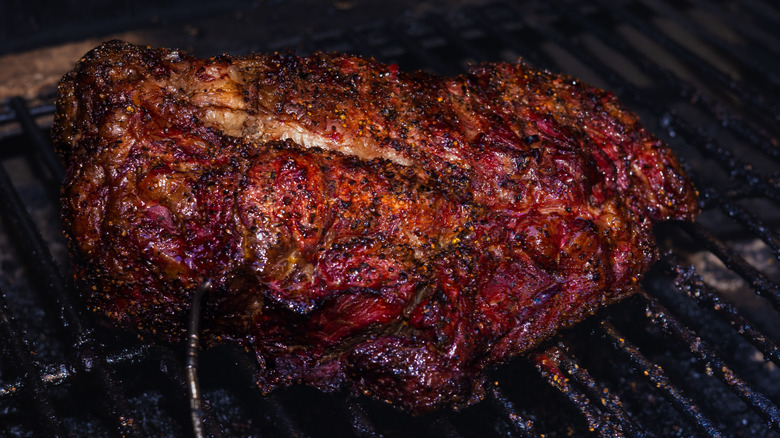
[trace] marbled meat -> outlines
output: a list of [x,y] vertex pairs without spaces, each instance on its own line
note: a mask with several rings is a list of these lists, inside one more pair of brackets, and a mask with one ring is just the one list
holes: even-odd
[[649,132],[611,94],[521,62],[479,64],[457,78],[399,71],[397,66],[349,55],[316,53],[304,58],[288,52],[199,59],[180,51],[140,47],[112,40],[89,52],[61,82],[53,137],[67,170],[62,199],[64,224],[74,262],[74,276],[91,308],[115,323],[173,341],[183,338],[191,295],[208,278],[215,286],[204,302],[204,341],[209,345],[234,341],[255,352],[262,370],[257,383],[264,391],[299,381],[325,390],[350,389],[416,412],[469,405],[481,398],[486,368],[533,348],[556,332],[633,293],[657,255],[651,225],[662,220],[693,220],[698,212],[696,192],[671,151]]

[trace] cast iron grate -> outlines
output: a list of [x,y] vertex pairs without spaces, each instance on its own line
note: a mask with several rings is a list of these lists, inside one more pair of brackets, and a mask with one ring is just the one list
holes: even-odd
[[[667,224],[657,231],[665,255],[645,281],[645,292],[608,309],[552,340],[534,353],[493,370],[485,401],[466,410],[411,418],[373,401],[293,387],[264,396],[252,387],[257,365],[245,352],[223,346],[200,354],[200,378],[204,401],[203,432],[213,436],[447,436],[780,436],[780,317],[780,235],[780,149],[777,123],[780,113],[777,46],[770,44],[780,20],[780,10],[761,1],[649,2],[558,2],[524,5],[499,2],[430,15],[410,21],[391,20],[320,34],[304,34],[275,44],[239,48],[231,52],[292,48],[304,53],[316,50],[338,50],[373,56],[409,68],[457,75],[470,63],[524,57],[536,65],[568,73],[614,92],[641,116],[647,127],[668,140],[687,164],[701,192],[702,218],[696,225]],[[0,104],[0,123],[24,132],[0,140],[0,183],[2,270],[0,281],[0,336],[8,341],[0,344],[0,419],[2,436],[73,435],[179,436],[192,434],[183,346],[157,346],[92,324],[70,286],[56,212],[57,187],[63,176],[44,129],[53,108],[50,99],[32,103],[16,98]]]

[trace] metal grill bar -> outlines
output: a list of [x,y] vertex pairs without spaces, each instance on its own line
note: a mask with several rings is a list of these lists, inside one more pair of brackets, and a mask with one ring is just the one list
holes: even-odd
[[8,217],[16,235],[20,236],[21,246],[29,260],[35,261],[32,265],[45,286],[44,290],[49,293],[53,301],[60,304],[62,329],[68,333],[76,350],[79,367],[85,372],[93,372],[110,400],[104,405],[111,418],[115,419],[118,429],[128,436],[140,436],[138,427],[127,413],[131,412],[123,391],[112,375],[105,363],[105,356],[84,324],[64,286],[65,282],[61,277],[46,244],[35,226],[4,168],[0,165],[0,203],[6,207],[3,211]]
[[[159,369],[174,385],[178,390],[178,399],[182,405],[186,404],[188,396],[186,389],[186,376],[180,358],[173,354],[171,349],[159,346],[139,344],[130,349],[106,355],[106,363],[112,368],[131,365],[150,360],[159,362]],[[68,364],[61,364],[54,367],[55,371],[42,372],[38,374],[38,381],[40,385],[45,386],[57,385],[73,379],[85,372],[78,365]],[[209,436],[219,437],[224,435],[223,430],[208,403],[203,408],[204,418],[203,424]],[[28,388],[32,383],[26,379],[21,379],[13,383],[5,385],[0,391],[0,397],[16,395]],[[134,421],[128,415],[127,422]],[[127,412],[134,412],[129,406]],[[290,436],[304,436],[294,434]]]
[[64,172],[61,166],[53,152],[53,148],[51,142],[42,132],[42,131],[35,122],[24,100],[18,97],[16,97],[11,100],[11,106],[16,113],[19,122],[35,149],[36,158],[43,163],[51,178],[59,191],[59,185],[64,179]]
[[[137,434],[139,430],[137,424],[129,413],[133,412],[121,390],[118,386],[107,363],[101,363],[106,354],[95,346],[91,331],[82,327],[82,319],[74,309],[64,288],[64,283],[52,261],[52,257],[48,253],[48,247],[43,241],[29,217],[17,213],[18,219],[14,221],[23,232],[24,237],[36,236],[25,240],[34,248],[27,251],[39,255],[39,262],[45,271],[49,285],[57,285],[54,292],[66,303],[62,305],[63,311],[64,325],[72,328],[72,336],[77,337],[78,355],[77,368],[71,368],[71,375],[81,372],[94,372],[103,387],[107,389],[106,393],[111,401],[107,407],[111,416],[118,419],[119,430],[125,433]],[[62,169],[53,153],[51,142],[41,134],[41,130],[34,121],[23,100],[14,98],[11,102],[16,113],[20,118],[20,124],[35,146],[37,155],[46,165],[47,170],[58,184],[65,177]],[[163,367],[182,390],[187,387],[183,372],[169,352],[163,353],[159,350],[155,350],[168,365]],[[204,423],[208,430],[210,436],[221,436],[217,421],[210,409],[204,408]],[[13,196],[19,201],[13,204],[13,212],[25,211],[19,198],[12,193],[13,189],[9,179],[7,197]]]
[[600,323],[607,337],[617,351],[627,356],[634,367],[651,381],[664,395],[674,407],[696,425],[701,434],[711,437],[723,437],[721,433],[714,425],[711,419],[702,412],[701,408],[679,390],[668,378],[664,373],[661,367],[653,363],[644,357],[636,346],[630,343],[609,321],[605,320]]
[[[777,183],[758,174],[751,165],[738,160],[731,151],[718,146],[712,140],[697,132],[680,118],[671,118],[661,109],[668,107],[665,103],[657,100],[654,94],[640,92],[630,82],[595,58],[588,54],[588,48],[583,46],[578,40],[564,37],[546,28],[535,27],[534,23],[528,23],[547,39],[552,40],[580,58],[584,63],[595,70],[609,81],[630,94],[633,100],[655,113],[659,120],[666,121],[667,127],[677,133],[682,134],[687,141],[702,150],[705,155],[716,159],[720,165],[729,171],[741,177],[764,193],[776,200],[780,199],[780,194]],[[608,44],[621,38],[618,34],[610,38],[602,36],[602,41]],[[629,55],[634,52],[622,46],[621,54]],[[575,26],[576,20],[570,18],[570,25]]]
[[[711,15],[715,16],[723,22],[729,24],[732,28],[737,30],[744,38],[748,40],[750,45],[759,46],[766,50],[770,50],[777,55],[780,54],[780,41],[774,33],[775,25],[769,26],[764,30],[754,21],[752,26],[746,25],[740,21],[734,20],[732,16],[728,15],[726,11],[718,7],[712,5],[710,1],[692,0],[695,7],[706,11]],[[750,2],[740,2],[741,5],[746,6]]]
[[[712,46],[717,48],[720,54],[725,54],[735,61],[741,67],[748,67],[752,72],[752,78],[744,79],[747,81],[754,81],[764,80],[778,85],[778,76],[772,71],[766,69],[764,65],[757,63],[755,59],[764,59],[764,57],[753,57],[755,53],[746,53],[745,48],[727,44],[721,39],[708,32],[701,27],[693,23],[690,19],[679,13],[674,8],[667,5],[663,2],[645,2],[642,3],[649,8],[655,8],[657,13],[663,17],[672,19],[685,28],[693,32],[696,36]],[[766,60],[771,66],[772,60]]]
[[597,432],[601,437],[618,436],[623,436],[625,432],[619,423],[615,422],[612,414],[603,412],[594,405],[587,395],[570,383],[569,378],[564,375],[561,370],[564,353],[555,345],[542,352],[533,354],[532,359],[537,370],[548,383],[566,396],[580,411],[583,415],[591,432]]
[[743,162],[735,157],[734,153],[717,145],[713,140],[698,132],[680,118],[671,118],[663,108],[667,107],[666,103],[658,101],[651,95],[642,93],[620,74],[589,54],[588,49],[575,39],[565,37],[547,28],[541,28],[532,23],[527,23],[543,36],[543,39],[553,41],[577,57],[586,65],[630,95],[633,100],[651,112],[676,133],[681,135],[688,143],[697,147],[707,156],[713,158],[725,169],[734,175],[742,177],[747,182],[774,200],[780,202],[780,187],[777,182],[767,178],[755,171],[753,165]]
[[350,422],[353,432],[356,437],[374,438],[378,438],[383,436],[378,430],[375,424],[371,420],[360,402],[356,399],[350,398],[344,404],[345,410]]
[[274,424],[286,437],[293,438],[302,438],[310,436],[303,431],[289,413],[286,407],[285,408],[275,395],[272,394],[265,397],[260,397],[259,409],[272,420]]
[[34,356],[33,352],[27,344],[24,336],[16,326],[12,315],[4,297],[4,293],[0,289],[0,333],[2,337],[10,346],[11,352],[23,374],[22,380],[25,384],[30,400],[34,406],[42,428],[41,432],[51,436],[65,436],[62,422],[57,415],[42,379],[43,373]]
[[513,403],[507,397],[501,389],[497,381],[496,383],[487,386],[487,392],[492,405],[506,418],[518,436],[526,438],[537,437],[540,436],[535,430],[533,421],[525,416],[519,413]]
[[[8,104],[5,104],[0,107],[0,126],[12,123],[18,123],[19,119],[16,112],[11,105],[9,100]],[[51,114],[55,112],[55,105],[50,103],[44,103],[37,105],[28,107],[29,113],[32,117]]]
[[[494,6],[474,8],[471,16],[491,39],[516,49],[537,65],[550,66],[554,60],[537,47],[552,36],[557,44],[627,92],[635,101],[648,108],[678,134],[705,153],[715,153],[722,168],[750,183],[750,187],[732,196],[757,195],[777,200],[780,186],[775,179],[763,176],[736,158],[737,154],[721,147],[689,125],[665,114],[663,109],[673,97],[640,91],[615,71],[587,54],[587,47],[556,30],[545,30],[532,25],[519,31],[504,32],[502,19],[488,16],[487,11]],[[601,435],[616,433],[641,436],[646,432],[638,429],[618,398],[610,396],[599,404],[604,389],[569,352],[568,343],[559,343],[556,348],[539,357],[548,367],[535,364],[543,378],[569,398],[584,415],[588,425]],[[628,356],[631,363],[651,380],[674,406],[698,427],[699,432],[707,436],[722,436],[702,409],[672,386],[659,367],[646,359],[608,322],[604,322],[604,331],[617,350]],[[768,357],[777,363],[778,353],[776,344],[762,333],[754,330],[741,315],[689,270],[672,261],[672,270],[678,274],[677,287],[702,305],[711,307]],[[32,379],[21,379],[0,388],[0,398],[34,391],[37,384],[45,391],[53,383],[66,381],[94,370],[84,363],[103,353],[93,350],[83,354],[81,346],[74,363],[39,368]],[[728,112],[710,96],[699,95],[692,103],[715,119],[725,123],[724,127],[776,161],[780,154],[770,135],[744,122],[737,116]],[[606,32],[593,33],[591,16],[585,15],[577,24],[619,50],[653,77],[671,86],[679,96],[689,99],[698,91],[653,62],[636,54],[615,35],[607,39]],[[157,358],[165,375],[184,393],[184,374],[179,361],[170,350],[140,348],[105,356],[104,370],[109,372],[118,365]],[[421,45],[402,23],[394,23],[379,30],[401,41],[405,51],[427,68],[443,73],[461,72],[463,68],[457,61],[437,56],[438,51]],[[731,194],[720,195],[712,189],[706,189],[706,206],[721,208],[737,222],[759,236],[777,253],[777,233],[733,202]],[[307,436],[278,398],[258,396],[259,414],[285,436]],[[534,424],[528,415],[521,415],[500,387],[491,385],[487,388],[489,400],[520,436],[535,436]],[[354,434],[360,436],[383,436],[358,399],[351,399],[342,407]],[[450,24],[426,19],[423,23],[470,57],[479,60],[485,57],[484,53]],[[368,54],[375,48],[357,32],[351,29],[336,38],[346,38],[348,45]],[[457,436],[464,435],[446,415],[430,426],[433,433]],[[727,257],[746,266],[743,277],[753,284],[756,270],[717,240]],[[237,362],[250,381],[258,366],[242,355],[236,355]],[[755,402],[764,408],[756,408],[764,417],[775,418],[777,408],[759,401]],[[738,87],[733,88],[716,77],[707,77],[741,98],[747,92]],[[222,431],[212,411],[208,418],[210,434],[219,435]],[[743,386],[735,384],[726,370],[718,376],[738,393]],[[82,344],[94,343],[90,329],[81,328],[77,333],[84,333]],[[0,115],[0,124],[5,120],[16,121],[16,116],[27,110],[13,109],[13,118]],[[775,302],[777,285],[770,282],[764,285]],[[304,45],[317,50],[319,42],[304,37]],[[667,309],[663,309],[655,319],[674,319]],[[701,349],[698,338],[694,344],[681,340],[691,351]],[[499,3],[498,8],[520,11],[519,7]],[[708,352],[698,359],[707,364],[713,364]],[[697,241],[711,242],[710,235],[700,235]],[[679,329],[669,329],[655,321],[676,337]],[[40,131],[34,126],[24,128],[27,133]],[[32,108],[27,114],[37,114],[40,109]],[[530,36],[527,41],[515,35]],[[755,391],[747,387],[748,396]],[[769,420],[776,429],[778,422]],[[515,18],[524,20],[519,12]]]
[[559,341],[556,346],[559,353],[557,356],[561,369],[572,377],[574,381],[584,388],[586,393],[592,401],[600,401],[601,404],[619,423],[623,432],[628,436],[641,437],[646,435],[639,430],[637,426],[624,409],[622,400],[616,395],[610,391],[608,387],[601,385],[592,377],[585,367],[580,364],[570,353],[570,348],[565,341]]
[[47,245],[29,215],[9,176],[4,168],[0,165],[0,202],[6,207],[2,210],[8,218],[15,235],[20,236],[20,242],[23,249],[29,259],[39,261],[34,266],[37,276],[45,286],[46,292],[50,293],[55,302],[62,306],[63,327],[74,341],[80,341],[87,332],[69,296],[64,289],[63,281],[52,258]]
[[727,385],[741,398],[770,423],[772,427],[780,429],[780,409],[770,400],[760,392],[750,386],[727,366],[714,349],[694,332],[683,324],[656,299],[643,292],[639,295],[645,300],[648,318],[653,324],[658,326],[671,335],[677,340],[690,348],[691,352],[695,354],[706,366],[707,370],[717,377]]
[[[482,8],[471,8],[467,10],[470,16],[478,23],[481,28],[489,34],[491,38],[500,42],[506,47],[511,48],[520,49],[523,57],[537,66],[541,68],[551,68],[550,60],[540,52],[537,45],[530,45],[515,36],[501,27],[502,23],[497,23],[488,18],[487,6]],[[499,7],[504,11],[508,7],[498,2],[498,4],[490,6],[494,8]],[[515,24],[519,21],[512,20]]]
[[616,20],[626,23],[645,34],[671,52],[680,60],[685,62],[688,66],[702,75],[718,83],[721,87],[734,93],[742,100],[748,102],[770,114],[773,118],[777,118],[780,113],[774,104],[766,102],[763,97],[765,94],[742,82],[738,82],[733,78],[725,74],[695,53],[682,46],[663,33],[654,28],[645,20],[641,20],[633,13],[618,5],[607,3],[603,0],[598,0],[602,7],[601,9],[613,15]]
[[729,201],[727,197],[720,195],[718,191],[710,187],[699,187],[700,193],[700,198],[704,202],[705,206],[714,204],[735,221],[762,239],[769,247],[774,252],[776,257],[780,259],[780,236],[775,229],[767,225],[761,220],[751,213],[737,204]]
[[765,297],[772,303],[776,310],[780,311],[780,286],[773,282],[763,273],[759,271],[749,263],[740,255],[721,241],[710,231],[700,224],[681,224],[688,234],[696,240],[704,245],[708,250],[714,254],[729,268],[741,276],[751,287],[758,295]]
[[[771,181],[763,181],[763,178],[752,172],[751,166],[739,163],[730,153],[721,153],[722,149],[718,149],[719,156],[726,156],[721,162],[726,164],[724,167],[730,170],[736,168],[744,170],[748,180],[760,186],[764,189],[773,185]],[[706,140],[699,134],[689,128],[685,124],[681,124],[685,131],[689,136],[693,136],[698,143],[705,145],[705,149],[711,148],[712,142]],[[582,53],[583,47],[575,48],[568,44],[564,38],[552,38],[557,42],[568,49],[569,53]],[[616,82],[619,76],[616,73],[604,68],[600,68],[599,72],[603,74],[612,82]],[[619,83],[632,91],[637,101],[642,101],[640,93],[627,82],[621,80]],[[602,65],[589,57],[580,56],[588,66],[596,65],[600,67]],[[706,425],[701,418],[695,418],[696,422],[699,426]],[[661,108],[661,105],[652,105],[651,109]],[[549,33],[542,31],[547,39],[551,36]],[[704,426],[703,430],[707,430],[709,434],[713,434],[712,430],[708,429]],[[517,44],[517,41],[512,41],[512,44]],[[656,113],[662,117],[663,113]],[[576,396],[572,396],[569,398],[576,398]],[[523,45],[518,45],[519,47],[523,47]],[[682,404],[686,404],[685,400]],[[685,412],[691,412],[690,410]]]
[[753,165],[738,159],[733,151],[724,148],[716,143],[713,139],[698,132],[680,118],[669,118],[666,114],[658,113],[662,122],[672,135],[679,134],[690,144],[698,148],[706,156],[712,158],[733,176],[741,178],[761,195],[780,203],[780,185],[776,179],[763,176],[755,170]]
[[[598,14],[594,16],[583,14],[575,16],[570,8],[565,8],[553,3],[556,13],[566,19],[567,25],[581,28],[590,34],[596,36],[600,41],[627,58],[651,77],[662,80],[665,86],[676,90],[678,98],[690,103],[703,110],[711,117],[720,122],[722,126],[773,159],[780,159],[780,150],[765,130],[758,130],[744,122],[741,117],[731,113],[728,109],[701,90],[698,90],[655,62],[645,55],[629,46],[621,35],[614,33],[610,34],[606,29],[615,29],[618,23],[611,21],[606,14]],[[598,23],[593,21],[597,19]]]
[[771,360],[780,367],[780,349],[771,337],[755,328],[753,324],[746,320],[736,308],[726,300],[713,288],[705,284],[701,278],[695,272],[693,268],[685,268],[677,261],[673,255],[669,254],[663,260],[667,267],[678,278],[675,282],[677,289],[682,291],[688,296],[702,305],[711,308],[717,312],[719,316],[752,344],[761,351],[765,358]]
[[[762,30],[766,32],[770,32],[776,30],[776,23],[780,21],[780,11],[775,3],[761,0],[747,0],[738,2],[736,5],[730,5],[719,13],[725,17],[730,18],[734,21],[730,13],[734,10],[734,6],[738,6],[741,10],[743,7],[745,12],[750,15],[750,21],[745,24],[746,33],[750,29]],[[707,10],[713,13],[716,11],[716,7],[710,6]],[[694,0],[695,5],[702,2],[699,0]]]
[[[42,384],[46,386],[58,385],[71,379],[79,373],[78,367],[70,362],[53,365],[49,365],[44,367],[39,375],[39,379]],[[131,364],[139,362],[148,356],[152,347],[148,345],[141,344],[129,349],[114,353],[106,353],[106,363],[115,367],[121,365]],[[11,383],[8,383],[0,387],[0,399],[17,395],[21,391],[26,389],[27,385],[23,379],[19,379]]]
[[[381,27],[381,30],[390,34],[392,40],[402,42],[404,49],[427,66],[433,66],[434,71],[456,71],[459,67],[447,65],[421,45],[413,37],[406,33],[404,26],[400,22]],[[522,417],[496,384],[490,386],[488,393],[489,397],[507,419],[509,424],[522,436],[539,436],[533,429],[533,422]],[[367,415],[358,402],[354,400],[347,400],[347,406],[348,416],[354,432],[356,436],[382,436],[377,431],[376,426]],[[459,49],[465,48],[469,55],[478,60],[481,56],[481,52],[460,37],[458,33],[447,25],[435,20],[428,25],[447,35],[448,41],[456,40]],[[333,46],[354,46],[357,52],[372,53],[376,48],[369,45],[353,31],[348,31],[342,35],[337,35]],[[460,436],[457,427],[445,418],[439,417],[431,426],[432,432],[438,436],[445,436],[456,437]],[[302,46],[305,51],[311,52],[320,48],[323,42],[304,37]]]

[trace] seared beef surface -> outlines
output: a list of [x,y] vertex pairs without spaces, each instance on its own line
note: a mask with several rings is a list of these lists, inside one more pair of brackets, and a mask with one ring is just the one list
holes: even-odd
[[92,309],[118,324],[176,341],[184,333],[190,296],[208,278],[215,286],[204,302],[205,340],[210,345],[232,340],[254,351],[264,370],[257,383],[265,390],[298,381],[324,389],[349,388],[415,412],[471,404],[482,396],[483,369],[534,347],[553,333],[634,292],[656,254],[651,228],[657,220],[693,220],[697,212],[696,193],[671,152],[647,131],[610,94],[520,62],[478,65],[457,78],[399,72],[397,67],[347,55],[318,53],[304,58],[289,53],[197,59],[178,51],[143,48],[112,40],[88,53],[62,81],[53,136],[68,172],[63,190],[63,218],[75,265],[75,278]]

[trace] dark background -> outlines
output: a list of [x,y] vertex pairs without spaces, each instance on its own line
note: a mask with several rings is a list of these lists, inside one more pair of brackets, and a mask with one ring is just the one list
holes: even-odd
[[77,1],[11,0],[0,2],[0,100],[17,95],[30,99],[53,92],[57,80],[88,50],[106,39],[119,38],[138,44],[183,49],[200,56],[218,55],[227,50],[234,54],[268,49],[270,44],[295,48],[302,38],[347,28],[358,27],[386,19],[413,20],[427,13],[452,10],[464,5],[487,3],[482,0],[399,0],[391,1],[325,0],[257,0],[251,1],[229,0],[214,1],[194,0]]
[[196,47],[200,50],[221,50],[227,40],[230,46],[252,46],[265,39],[294,36],[302,32],[316,32],[404,14],[412,15],[481,2],[477,0],[428,0],[424,1],[402,0],[387,1],[331,0],[256,0],[252,1],[230,0],[213,1],[195,0],[80,1],[15,0],[3,2],[0,11],[0,54],[23,51],[50,45],[115,34],[127,31],[145,31],[163,45],[174,45],[180,48]]

